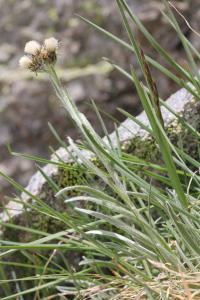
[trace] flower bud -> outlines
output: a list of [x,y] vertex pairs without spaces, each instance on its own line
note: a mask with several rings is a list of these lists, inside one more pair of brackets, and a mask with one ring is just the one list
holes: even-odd
[[27,56],[22,56],[19,61],[19,64],[21,68],[28,69],[30,68],[32,64],[32,60]]
[[57,50],[58,46],[58,40],[53,37],[47,39],[45,39],[44,44],[45,47],[48,52],[55,52]]
[[33,55],[35,55],[40,51],[41,47],[41,45],[36,41],[31,41],[27,42],[24,49],[25,53]]

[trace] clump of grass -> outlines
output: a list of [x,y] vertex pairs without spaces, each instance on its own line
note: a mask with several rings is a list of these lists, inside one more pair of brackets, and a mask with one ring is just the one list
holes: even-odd
[[[42,71],[47,73],[59,99],[82,135],[82,142],[78,146],[69,137],[70,153],[82,171],[88,174],[83,184],[65,187],[60,190],[52,179],[46,178],[55,193],[56,198],[66,203],[66,210],[64,214],[48,206],[39,197],[29,194],[36,202],[28,206],[39,214],[47,216],[63,225],[65,229],[54,234],[8,223],[3,225],[24,232],[28,231],[38,238],[28,243],[19,243],[12,241],[2,241],[0,256],[2,260],[0,266],[3,299],[113,299],[199,299],[200,272],[199,263],[200,250],[199,191],[200,187],[199,162],[170,141],[166,131],[160,108],[163,104],[158,95],[155,82],[151,74],[151,65],[176,82],[181,87],[185,87],[198,102],[200,98],[199,88],[200,83],[194,56],[199,60],[199,54],[182,33],[167,2],[163,1],[166,8],[164,15],[177,33],[182,43],[192,70],[186,70],[173,59],[150,34],[124,0],[116,0],[120,13],[131,44],[126,43],[88,20],[82,19],[113,40],[134,53],[143,74],[145,84],[140,81],[132,65],[129,73],[113,62],[113,66],[133,82],[148,118],[150,127],[141,126],[148,131],[158,146],[162,159],[163,165],[159,166],[143,159],[143,165],[151,168],[151,177],[161,184],[155,184],[137,172],[138,158],[124,152],[119,140],[117,148],[113,146],[101,117],[95,105],[94,109],[107,137],[107,143],[97,134],[87,119],[79,110],[62,85],[57,75],[55,65],[57,46],[45,56],[40,54],[45,48],[45,43],[32,52],[24,66],[32,71]],[[152,46],[176,72],[171,71],[144,54],[131,29],[130,22],[134,22]],[[199,133],[181,117],[179,120],[191,133],[199,145]],[[1,174],[20,191],[28,192],[10,178]],[[16,262],[13,257],[17,254],[21,256],[21,260]],[[157,169],[162,170],[162,176],[158,176]],[[66,164],[62,162],[58,163],[65,168]],[[79,192],[74,195],[70,191]],[[85,155],[85,149],[90,155]]]

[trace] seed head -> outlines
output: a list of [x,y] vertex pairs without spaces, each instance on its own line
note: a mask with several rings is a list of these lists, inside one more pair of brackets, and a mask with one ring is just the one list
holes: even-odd
[[29,54],[34,55],[38,54],[40,52],[41,46],[37,41],[31,41],[27,42],[24,49],[25,53]]
[[21,58],[19,62],[20,66],[24,68],[28,69],[35,73],[40,72],[46,71],[46,67],[49,65],[53,65],[56,61],[57,57],[58,41],[53,37],[46,39],[42,45],[42,46],[36,41],[30,41],[26,43],[24,50],[28,55]]
[[58,40],[53,37],[47,39],[45,39],[44,43],[45,49],[49,52],[55,52],[57,50],[58,46]]
[[19,61],[19,64],[21,68],[28,69],[30,68],[32,64],[32,60],[27,56],[22,56]]

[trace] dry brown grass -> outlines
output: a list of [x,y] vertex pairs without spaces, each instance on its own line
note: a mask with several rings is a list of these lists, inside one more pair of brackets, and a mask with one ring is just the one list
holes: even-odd
[[[159,275],[148,282],[145,282],[145,286],[149,289],[155,300],[161,300],[165,299],[176,300],[200,300],[200,272],[192,273],[176,272],[167,268],[161,264],[159,264],[160,269],[163,269]],[[146,289],[144,287],[132,283],[126,278],[117,279],[111,283],[94,286],[84,291],[82,294],[84,300],[98,299],[121,300],[145,300],[149,299],[146,293]],[[111,286],[113,289],[112,291]]]

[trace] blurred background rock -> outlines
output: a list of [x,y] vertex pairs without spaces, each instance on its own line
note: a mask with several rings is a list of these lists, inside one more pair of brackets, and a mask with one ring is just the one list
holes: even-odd
[[[40,75],[32,81],[31,75],[19,69],[18,61],[23,52],[24,44],[30,40],[36,40],[42,42],[44,38],[54,36],[61,41],[58,62],[58,68],[64,83],[82,111],[86,114],[96,129],[102,134],[101,130],[96,117],[90,106],[90,99],[94,99],[98,107],[109,113],[121,122],[124,118],[115,108],[120,107],[136,115],[141,111],[141,107],[132,85],[117,72],[112,70],[108,65],[100,63],[102,56],[111,58],[121,66],[128,69],[130,65],[135,63],[134,55],[123,49],[78,19],[74,14],[79,14],[88,18],[97,24],[126,40],[127,38],[125,31],[122,27],[121,19],[114,0],[19,0],[0,0],[0,85],[1,89],[0,98],[0,170],[13,177],[22,184],[26,185],[28,180],[35,170],[34,163],[10,155],[7,150],[6,144],[10,143],[14,151],[47,157],[50,155],[49,146],[56,148],[58,145],[48,128],[47,122],[51,122],[63,139],[68,135],[76,139],[79,135],[57,100],[54,92],[46,78]],[[184,56],[184,52],[180,42],[176,35],[161,15],[160,10],[162,8],[161,1],[141,0],[128,0],[129,4],[132,6],[147,28],[166,50],[170,51],[181,65],[187,66]],[[200,7],[199,0],[185,1],[173,2],[196,30],[200,32]],[[152,69],[157,82],[160,96],[166,98],[178,88],[174,83],[160,75],[157,71]],[[179,22],[185,35],[193,42],[200,51],[200,38],[189,30],[184,20],[178,17]],[[7,195],[12,195],[11,187],[0,178],[0,199],[2,207]],[[160,59],[140,34],[136,32],[138,38],[145,52],[161,62]],[[106,118],[106,124],[109,131],[113,130],[112,121]]]

